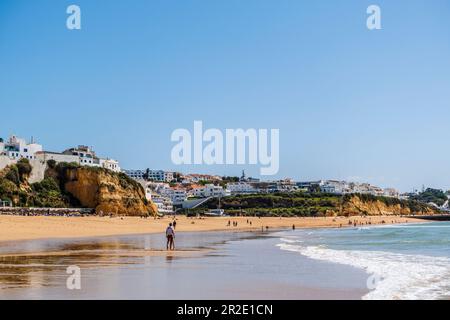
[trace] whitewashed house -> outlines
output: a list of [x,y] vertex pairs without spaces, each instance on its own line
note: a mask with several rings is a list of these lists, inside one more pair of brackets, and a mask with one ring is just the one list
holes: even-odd
[[75,163],[83,166],[100,167],[111,170],[117,172],[122,172],[118,161],[111,159],[107,158],[105,159],[97,157],[94,151],[90,148],[86,146],[79,146],[76,148],[71,148],[66,150],[61,153],[45,151],[41,151],[36,153],[36,159],[40,160],[42,163],[46,163],[50,160],[53,160],[58,163],[63,162],[71,163]]
[[31,140],[28,144],[25,139],[19,138],[13,134],[6,142],[0,141],[0,154],[9,158],[13,160],[18,160],[22,158],[25,158],[30,160],[35,159],[35,154],[40,151],[42,151],[42,145],[36,143],[33,138]]
[[207,185],[195,188],[192,189],[191,195],[195,197],[203,198],[212,197],[222,197],[226,196],[226,191],[220,186],[216,186],[213,184],[207,184]]
[[231,194],[231,195],[242,194],[247,194],[258,193],[258,189],[257,189],[250,184],[246,182],[234,182],[232,183],[228,183],[226,187],[227,192]]

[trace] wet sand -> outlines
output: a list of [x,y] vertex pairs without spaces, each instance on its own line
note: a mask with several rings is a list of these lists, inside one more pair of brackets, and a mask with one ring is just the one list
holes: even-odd
[[[164,237],[158,234],[100,237],[76,239],[25,240],[0,243],[0,299],[207,299],[358,299],[368,291],[364,286],[366,277],[364,272],[349,267],[319,262],[281,250],[276,246],[281,236],[292,231],[279,232],[186,232],[178,235],[179,250],[168,254],[161,250],[165,244]],[[81,270],[81,290],[69,290],[66,286],[68,275],[65,268],[72,265],[79,266]]]
[[[65,217],[43,216],[16,216],[0,215],[0,241],[7,241],[60,238],[81,238],[101,236],[163,233],[169,222],[173,222],[173,217],[167,217],[159,219],[132,217],[116,217],[112,218],[95,216],[89,217]],[[353,226],[354,221],[358,225],[379,224],[383,222],[387,224],[400,223],[424,222],[424,220],[398,217],[399,216],[343,217],[320,217],[316,218],[310,217],[285,218],[269,217],[261,218],[249,217],[222,217],[188,218],[184,216],[176,216],[177,223],[176,232],[233,231],[262,230],[267,231],[283,228],[292,228],[293,224],[297,228],[334,227],[344,227]],[[237,222],[237,226],[228,226],[228,221]]]

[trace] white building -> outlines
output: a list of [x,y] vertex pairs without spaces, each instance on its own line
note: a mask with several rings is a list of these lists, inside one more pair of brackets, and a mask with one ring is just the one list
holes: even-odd
[[157,181],[166,181],[165,179],[165,175],[163,170],[149,170],[148,175],[148,180]]
[[46,163],[50,160],[53,160],[58,163],[63,162],[71,163],[75,163],[83,166],[100,167],[111,170],[117,172],[122,172],[118,161],[111,159],[105,159],[97,157],[94,151],[90,148],[86,146],[78,146],[77,148],[73,148],[65,150],[61,153],[54,152],[42,151],[36,153],[36,159],[40,160],[42,163]]
[[389,197],[399,198],[400,197],[399,192],[399,191],[393,188],[385,188],[384,191],[384,196]]
[[112,170],[110,171],[120,172],[121,170],[120,166],[118,161],[111,159],[99,159],[100,161],[100,166],[107,169]]
[[155,191],[159,186],[165,187],[168,185],[149,182],[145,180],[141,179],[137,181],[141,184],[145,191],[146,199],[153,202],[157,206],[158,213],[163,214],[173,214],[173,204],[170,198],[163,196]]
[[183,184],[196,183],[203,181],[213,182],[216,181],[221,181],[222,179],[221,177],[216,175],[200,174],[189,174],[183,176],[183,180],[182,182]]
[[12,160],[18,160],[24,158],[31,160],[35,159],[35,154],[40,151],[42,151],[42,145],[36,143],[32,137],[30,143],[27,143],[26,140],[13,135],[6,142],[0,141],[0,155],[6,156]]
[[187,198],[187,193],[186,189],[179,187],[170,187],[169,184],[165,183],[152,183],[148,185],[154,192],[164,197],[168,198],[172,201],[173,205],[179,205],[183,203]]
[[303,188],[308,189],[312,187],[319,187],[322,192],[338,194],[348,194],[353,193],[368,194],[376,196],[399,197],[399,193],[396,189],[390,188],[383,189],[379,187],[366,183],[351,182],[335,180],[319,180],[321,181],[305,182],[298,182],[297,185],[299,188]]
[[153,202],[157,207],[158,213],[163,214],[171,214],[174,212],[173,207],[173,203],[170,198],[165,197],[158,194],[152,194],[152,198],[151,199]]
[[144,178],[146,173],[145,170],[124,170],[124,173],[131,178],[135,180],[145,180]]
[[147,170],[124,170],[125,175],[126,174],[133,179],[137,180],[144,179],[144,181],[147,176],[147,180],[165,182],[170,182],[174,180],[174,172],[165,171],[161,170],[149,170],[147,174]]
[[194,188],[191,192],[192,196],[201,198],[214,197],[222,197],[226,196],[226,191],[220,186],[216,186],[213,184],[207,184],[207,185],[200,187]]
[[330,193],[342,194],[349,193],[351,189],[350,188],[349,184],[345,181],[331,180],[324,180],[326,181],[321,181],[320,188],[321,192]]
[[242,194],[247,194],[258,193],[258,190],[251,185],[251,184],[244,182],[234,182],[232,183],[228,183],[226,187],[227,193],[228,191],[231,195]]
[[164,171],[164,181],[168,182],[172,182],[174,179],[175,174],[174,172]]
[[187,198],[187,193],[185,189],[181,188],[168,188],[170,189],[165,189],[163,195],[171,199],[173,205],[179,205],[183,203]]

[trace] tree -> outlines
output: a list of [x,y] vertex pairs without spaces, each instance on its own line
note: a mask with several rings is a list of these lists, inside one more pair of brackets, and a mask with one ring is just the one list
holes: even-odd
[[54,169],[56,166],[56,161],[52,159],[51,159],[47,161],[47,165],[50,169]]
[[20,179],[22,182],[26,180],[26,177],[28,177],[32,171],[32,167],[30,164],[28,159],[24,158],[21,158],[17,163],[17,167]]
[[426,190],[422,192],[417,195],[411,197],[410,199],[425,203],[434,203],[439,206],[441,206],[447,201],[447,197],[445,193],[441,190],[439,189],[427,188]]

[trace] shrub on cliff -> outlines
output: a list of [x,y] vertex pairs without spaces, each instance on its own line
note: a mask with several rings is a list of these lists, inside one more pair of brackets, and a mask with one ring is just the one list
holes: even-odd
[[6,179],[12,182],[17,186],[21,185],[20,184],[20,178],[18,169],[16,165],[10,165],[6,170],[5,179]]
[[32,193],[28,199],[29,205],[39,207],[43,207],[60,208],[72,206],[79,206],[78,202],[75,203],[72,198],[60,189],[59,182],[55,178],[51,177],[47,177],[40,182],[35,183],[31,185]]
[[31,173],[32,171],[32,167],[28,159],[24,158],[23,158],[19,160],[16,165],[18,170],[19,175],[21,182],[25,182],[27,178]]
[[4,199],[8,198],[9,200],[17,191],[17,185],[8,179],[4,178],[0,178],[0,198],[4,200]]
[[142,189],[142,186],[137,182],[122,172],[118,173],[114,173],[118,175],[120,185],[125,189],[132,188]]
[[47,164],[48,168],[53,169],[56,167],[56,161],[52,159],[51,159],[47,161]]
[[61,191],[57,181],[53,178],[46,178],[40,182],[35,183],[31,185],[33,190],[36,192],[47,192],[54,191],[59,192]]

